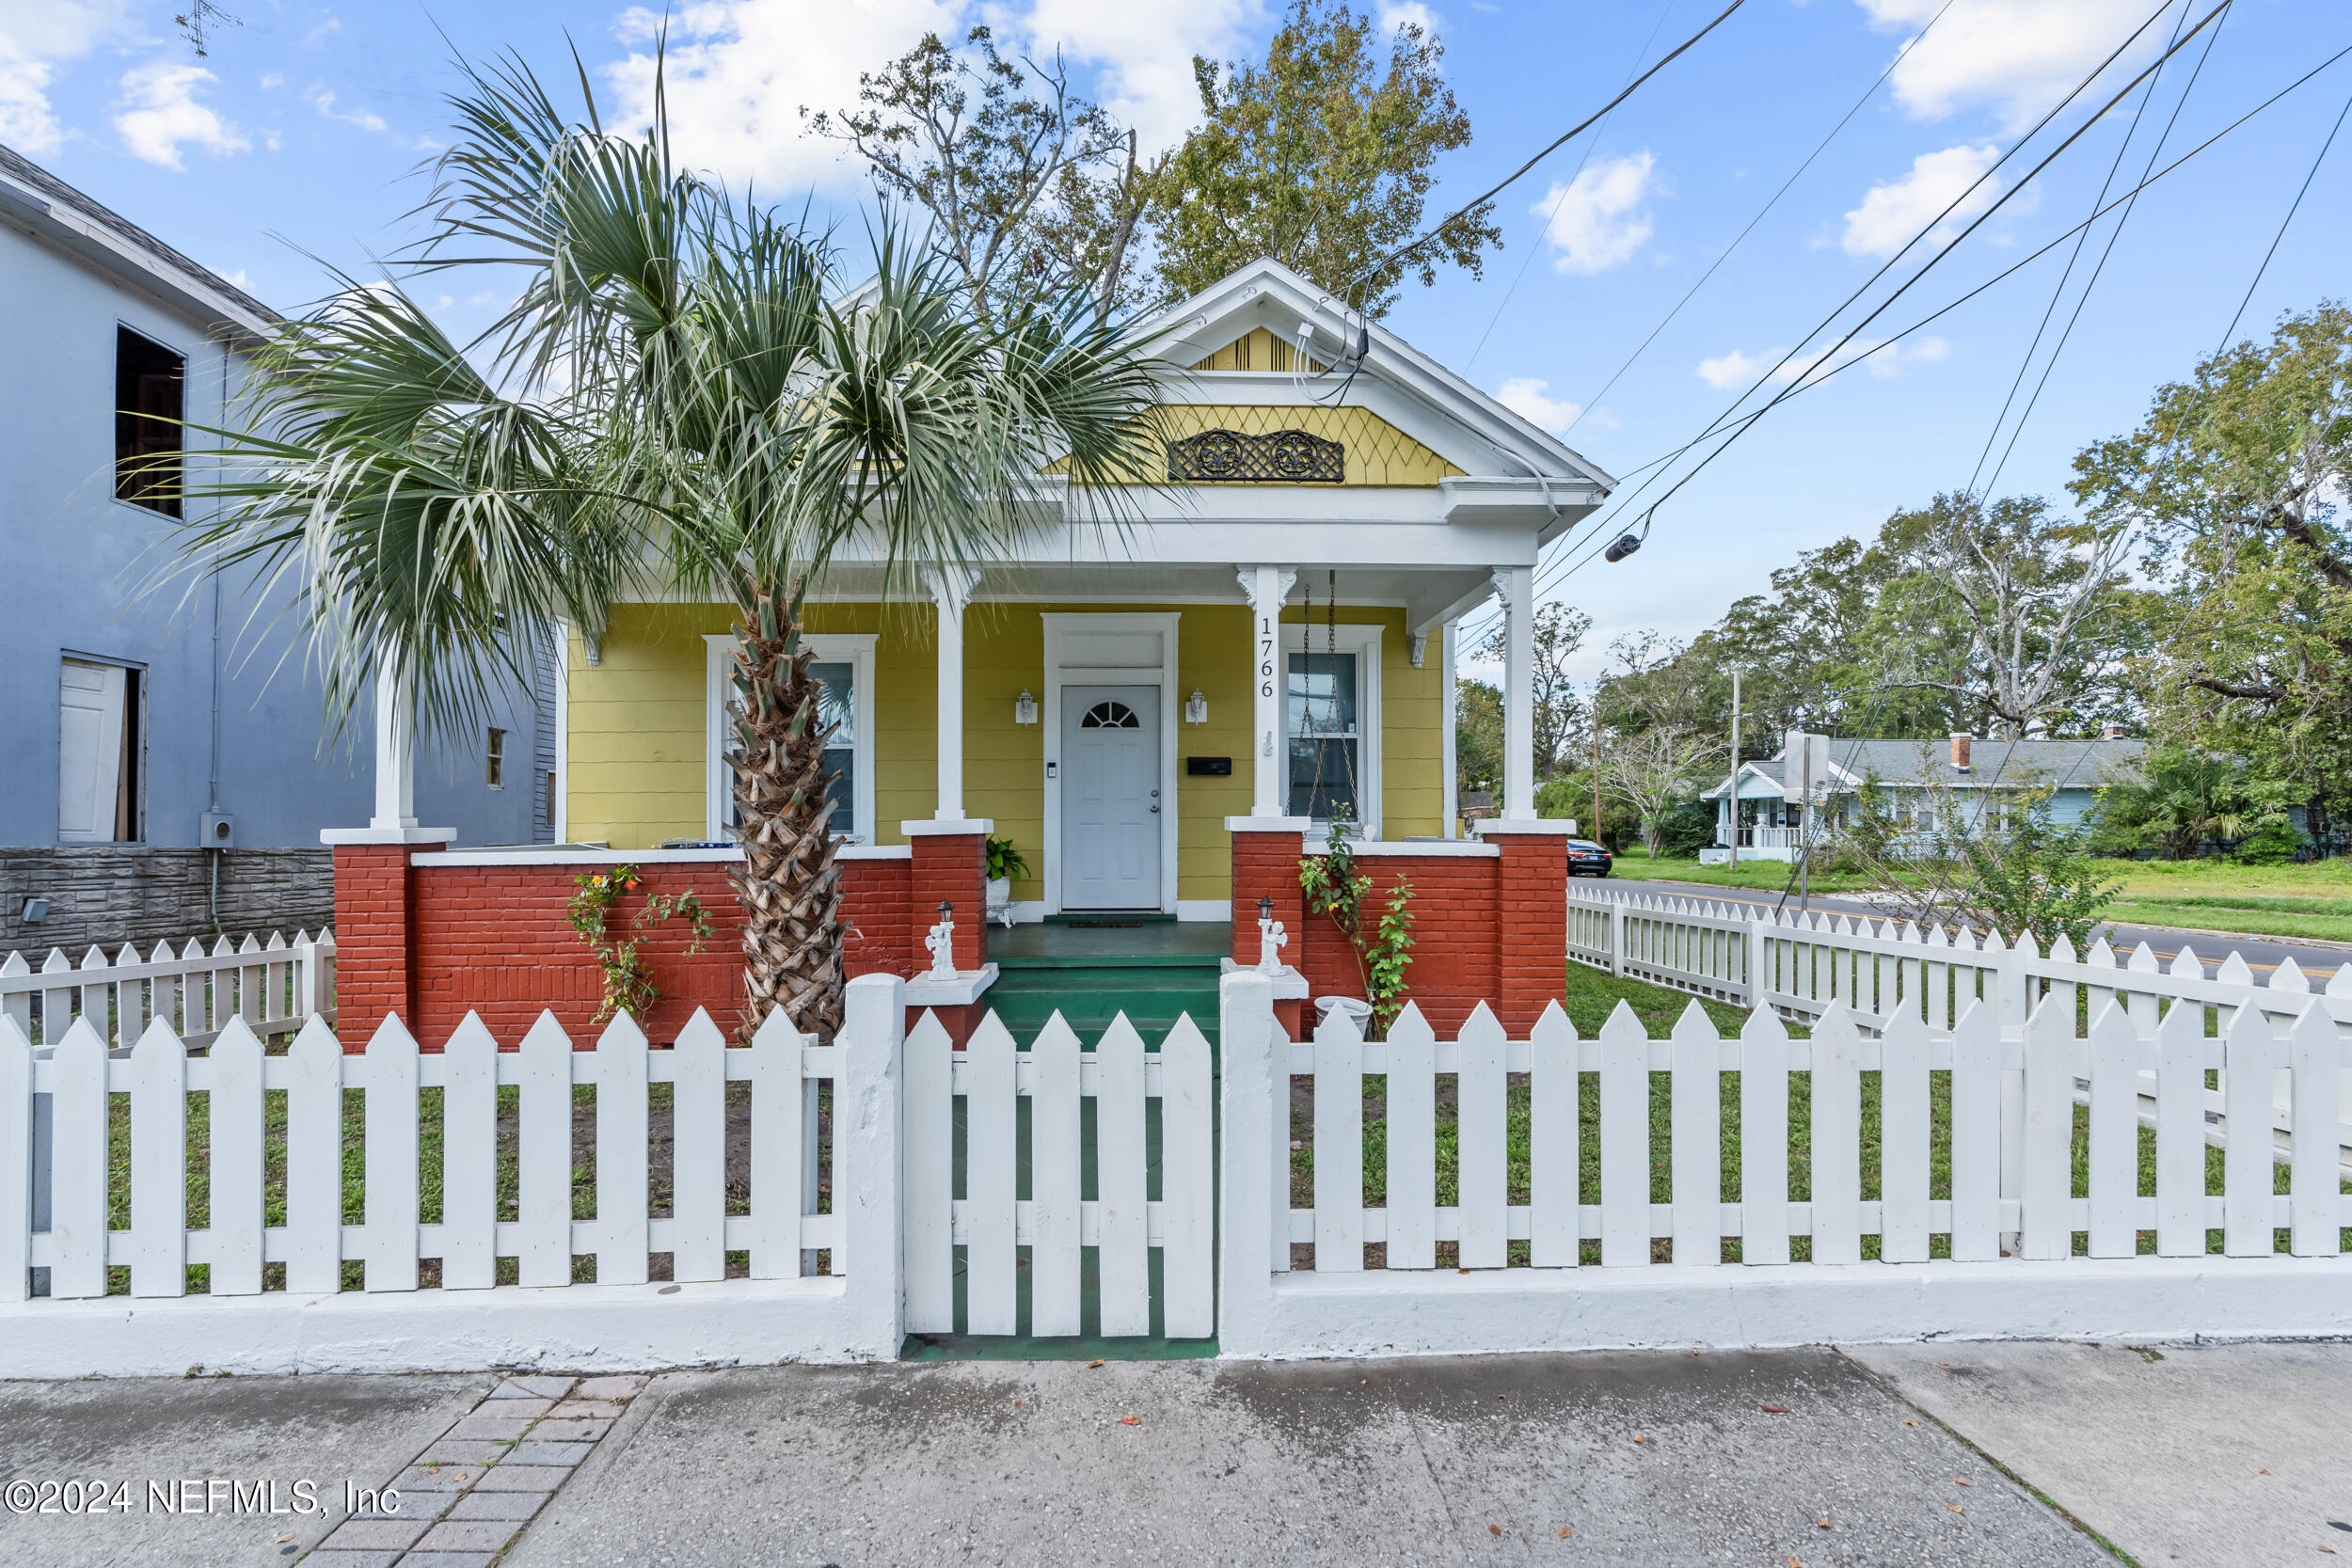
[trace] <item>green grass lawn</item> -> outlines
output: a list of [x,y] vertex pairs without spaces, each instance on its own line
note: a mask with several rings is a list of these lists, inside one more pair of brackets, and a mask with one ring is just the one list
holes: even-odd
[[[2214,861],[2169,862],[2103,861],[2099,868],[2120,884],[2117,899],[2106,911],[2107,920],[2120,924],[2352,942],[2352,857],[2299,866],[2247,866]],[[1613,875],[1631,880],[1672,880],[1775,895],[1794,886],[1788,863],[1744,860],[1738,867],[1703,866],[1692,860],[1651,860],[1635,846],[1614,860]],[[1863,891],[1862,879],[1817,870],[1810,883],[1817,894]]]

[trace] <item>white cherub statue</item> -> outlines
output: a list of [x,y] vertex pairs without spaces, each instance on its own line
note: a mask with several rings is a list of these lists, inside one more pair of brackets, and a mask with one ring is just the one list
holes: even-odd
[[942,903],[940,922],[930,928],[924,944],[933,958],[929,972],[932,976],[946,977],[957,974],[953,952],[954,926],[951,908],[946,903]]
[[1261,956],[1256,968],[1259,973],[1271,975],[1280,974],[1284,967],[1280,954],[1289,939],[1282,924],[1271,918],[1270,913],[1262,916],[1258,924],[1261,933]]

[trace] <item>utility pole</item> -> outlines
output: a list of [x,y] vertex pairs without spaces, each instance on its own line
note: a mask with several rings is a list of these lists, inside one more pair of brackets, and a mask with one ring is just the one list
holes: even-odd
[[1602,844],[1601,832],[1600,726],[1597,694],[1593,717],[1592,766],[1593,777],[1593,818],[1591,837],[1596,844]]
[[1812,816],[1813,777],[1812,770],[1813,749],[1809,733],[1801,735],[1803,760],[1801,773],[1803,793],[1800,803],[1800,913],[1809,911],[1809,860]]
[[1736,668],[1733,673],[1732,711],[1730,721],[1730,746],[1731,767],[1728,810],[1730,825],[1728,854],[1728,867],[1736,875],[1738,862],[1738,839],[1740,829],[1740,810],[1739,781],[1740,768],[1740,673]]

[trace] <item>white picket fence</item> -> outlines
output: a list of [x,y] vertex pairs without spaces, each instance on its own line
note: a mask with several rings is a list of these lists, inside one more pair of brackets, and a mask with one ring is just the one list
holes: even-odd
[[[2014,1037],[2045,997],[2061,992],[2088,997],[2085,1019],[2120,1001],[2144,1041],[2153,1039],[2158,1011],[2177,999],[2218,1010],[2225,1021],[2251,1009],[2281,1037],[2312,1005],[2352,1039],[2352,962],[2338,968],[2320,987],[2290,958],[2261,981],[2240,954],[2230,951],[2208,976],[2203,958],[2186,944],[2166,963],[2144,942],[2123,956],[2101,937],[2080,957],[2062,935],[2045,955],[2030,938],[1974,937],[1855,915],[1757,911],[1716,901],[1572,888],[1568,892],[1568,956],[1573,960],[1626,976],[1743,1006],[1767,1007],[1795,1022],[1819,1019],[1832,1006],[1844,1007],[1866,1032],[1877,1034],[1899,1017],[1919,1017],[1939,1036],[1947,1035],[1971,1002],[1983,1002],[2006,1035]],[[2352,1077],[2340,1087],[2336,1139],[2342,1162],[2352,1168]],[[2275,1151],[2283,1159],[2290,1148],[2289,1109],[2282,1090],[2270,1108]],[[2206,1105],[2216,1145],[2229,1107],[2217,1090]],[[2153,1079],[2142,1084],[2142,1118],[2154,1115]]]
[[[1363,1042],[1341,1018],[1295,1044],[1279,1033],[1270,981],[1244,971],[1222,982],[1217,1053],[1186,1019],[1152,1052],[1122,1017],[1090,1051],[1057,1019],[1024,1052],[993,1017],[958,1051],[934,1017],[904,1030],[905,985],[886,975],[852,981],[843,1030],[823,1048],[774,1020],[744,1049],[698,1013],[667,1051],[622,1018],[583,1051],[548,1016],[506,1051],[474,1020],[428,1053],[393,1020],[350,1054],[316,1018],[278,1055],[236,1016],[200,1053],[157,1022],[123,1054],[85,1017],[49,1048],[0,1014],[0,1377],[238,1370],[636,1367],[896,1356],[904,1332],[1021,1333],[1052,1337],[1084,1330],[1083,1248],[1098,1248],[1101,1333],[1217,1338],[1226,1355],[1279,1356],[2026,1336],[2352,1335],[2352,1275],[2333,1140],[2300,1138],[2278,1193],[2266,1109],[2281,1084],[2291,1129],[2331,1124],[2348,1049],[2324,998],[2310,997],[2281,1033],[2265,1008],[2100,1002],[2078,1039],[2074,990],[2056,986],[2016,1033],[1976,998],[1945,1028],[1905,1007],[1866,1022],[1832,1002],[1802,1040],[1769,1008],[1726,1040],[1694,1005],[1662,1040],[1622,1007],[1587,1041],[1556,1005],[1520,1039],[1483,1007],[1448,1041],[1409,1007],[1380,1042]],[[1292,1084],[1312,1079],[1312,1202],[1292,1204]],[[1367,1202],[1366,1078],[1385,1081],[1385,1196]],[[671,1084],[671,1212],[659,1215],[650,1114]],[[1438,1202],[1443,1081],[1453,1083],[1457,1196]],[[2221,1074],[2221,1188],[2207,1191],[2208,1072]],[[2140,1192],[2141,1101],[2153,1081],[2155,1180]],[[116,1096],[127,1097],[128,1178],[109,1167]],[[748,1202],[730,1202],[728,1143],[747,1136]],[[2088,1183],[2072,1178],[2077,1098],[2088,1099]],[[206,1095],[203,1168],[187,1164],[192,1094]],[[1724,1181],[1723,1137],[1738,1107],[1737,1188]],[[1650,1125],[1661,1073],[1670,1104],[1664,1148]],[[283,1223],[268,1224],[274,1169],[283,1169]],[[593,1161],[574,1154],[580,1117],[595,1124]],[[54,1110],[45,1140],[31,1137],[37,1097]],[[211,1218],[189,1228],[192,1176]],[[816,1129],[830,1084],[830,1154]]]
[[195,937],[179,945],[160,941],[145,958],[128,943],[113,956],[93,945],[77,964],[60,949],[52,949],[37,970],[22,952],[11,952],[0,963],[0,1011],[35,1041],[59,1043],[72,1019],[87,1019],[110,1045],[127,1049],[153,1022],[161,1022],[192,1049],[209,1044],[234,1017],[265,1040],[295,1032],[314,1014],[333,1020],[335,941],[330,929],[316,934],[271,932],[265,941],[249,932],[239,944],[221,935],[209,949]]
[[[2275,1331],[2287,1321],[2352,1326],[2352,1269],[2337,1258],[2352,1198],[2341,1194],[2334,1139],[2305,1139],[2293,1159],[2290,1196],[2276,1195],[2265,1110],[2278,1076],[2299,1123],[2332,1127],[2348,1047],[2322,1005],[2310,1001],[2282,1040],[2252,1007],[2208,1037],[2205,1007],[2173,1006],[2147,1038],[2126,1006],[2100,1006],[2088,1037],[2076,1038],[2073,995],[2048,997],[2015,1038],[1979,1001],[1941,1034],[1909,1011],[1891,1016],[1874,1039],[1842,1006],[1828,1006],[1804,1040],[1762,1008],[1729,1040],[1692,1004],[1667,1039],[1653,1039],[1625,1005],[1587,1041],[1555,1004],[1525,1038],[1511,1038],[1484,1006],[1447,1041],[1410,1006],[1376,1044],[1337,1019],[1296,1044],[1257,1016],[1271,991],[1232,977],[1222,1021],[1226,1195],[1220,1338],[1227,1354],[1302,1355],[1522,1349],[1600,1343],[1809,1342],[1821,1339],[2085,1332],[2084,1322],[2159,1332],[2193,1290],[2209,1334]],[[1312,1206],[1293,1208],[1287,1165],[1292,1078],[1313,1078]],[[2222,1194],[2206,1191],[2205,1072],[2223,1071],[2233,1109]],[[1365,1204],[1365,1075],[1385,1074],[1385,1202]],[[1456,1086],[1457,1202],[1437,1204],[1438,1080],[1451,1074]],[[1527,1201],[1509,1201],[1510,1082],[1528,1084]],[[1791,1192],[1790,1073],[1806,1073],[1808,1195]],[[2156,1080],[2154,1192],[2139,1192],[2141,1076]],[[1947,1073],[1949,1185],[1934,1188],[1934,1073]],[[2077,1079],[2089,1081],[2088,1184],[2074,1192],[2072,1159]],[[1877,1179],[1865,1187],[1864,1080],[1878,1086]],[[1722,1180],[1725,1100],[1739,1106],[1738,1196]],[[1669,1075],[1669,1149],[1654,1148],[1650,1095],[1657,1073]],[[1580,1075],[1597,1077],[1597,1120],[1581,1117]],[[1598,1192],[1583,1190],[1580,1158],[1597,1141]],[[1652,1164],[1661,1152],[1671,1175],[1667,1200],[1652,1201]],[[1295,1243],[1313,1244],[1312,1273],[1293,1272]],[[1365,1268],[1367,1243],[1385,1243],[1385,1269]],[[1584,1243],[1597,1243],[1599,1271],[1579,1268]],[[1968,1304],[1922,1309],[1956,1287]],[[1526,1243],[1526,1268],[1509,1268],[1513,1243]],[[1439,1270],[1438,1243],[1454,1243],[1453,1266]]]
[[[1081,1247],[1098,1246],[1100,1333],[1108,1338],[1152,1333],[1149,1249],[1163,1251],[1163,1333],[1171,1338],[1202,1338],[1215,1333],[1212,1056],[1206,1038],[1184,1017],[1154,1053],[1121,1013],[1090,1053],[1057,1013],[1025,1053],[992,1012],[960,1051],[928,1013],[905,1044],[906,1315],[910,1332],[1018,1333],[1019,1247],[1027,1247],[1032,1334],[1061,1337],[1081,1333]],[[1094,1101],[1093,1147],[1098,1196],[1083,1198],[1082,1099]],[[1147,1100],[1159,1101],[1160,1198],[1149,1197]],[[1020,1099],[1028,1101],[1029,1197],[1018,1196]],[[955,1246],[965,1248],[966,1322],[955,1321]],[[953,1100],[964,1100],[965,1152],[961,1172],[954,1164]]]

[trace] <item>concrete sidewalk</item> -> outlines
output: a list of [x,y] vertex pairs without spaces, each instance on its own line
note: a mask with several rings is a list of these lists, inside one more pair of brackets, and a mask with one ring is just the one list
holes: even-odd
[[1848,1354],[2145,1565],[2323,1562],[2328,1553],[2352,1561],[2352,1343],[2149,1346],[2014,1342],[1861,1347]]
[[2111,1564],[2100,1547],[1833,1351],[1597,1354],[1348,1363],[953,1363],[871,1369],[763,1369],[659,1377],[504,1560],[515,1568],[577,1564],[809,1564],[1391,1563]]

